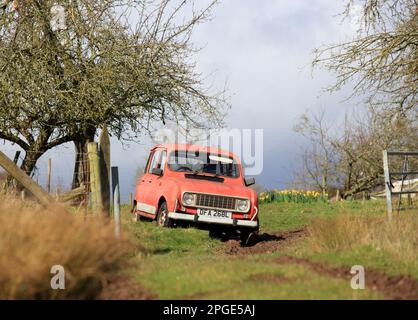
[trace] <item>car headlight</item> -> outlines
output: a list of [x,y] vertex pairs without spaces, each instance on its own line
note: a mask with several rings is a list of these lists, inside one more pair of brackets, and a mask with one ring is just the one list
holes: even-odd
[[238,199],[236,203],[236,209],[241,212],[247,212],[249,210],[249,206],[250,204],[249,200],[239,199]]
[[182,200],[183,204],[187,206],[194,205],[195,201],[195,194],[189,193],[185,193],[183,194],[183,198]]

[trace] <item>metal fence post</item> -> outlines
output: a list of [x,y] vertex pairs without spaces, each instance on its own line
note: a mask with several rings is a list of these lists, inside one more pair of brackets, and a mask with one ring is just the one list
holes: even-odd
[[392,204],[392,188],[390,178],[389,170],[388,155],[387,150],[383,150],[383,160],[384,174],[385,188],[386,194],[387,208],[388,216],[389,220],[392,220],[392,211],[393,213]]
[[120,236],[120,227],[121,223],[120,212],[120,191],[119,182],[118,167],[111,167],[112,184],[113,202],[113,209],[115,225],[115,234],[118,239]]
[[47,164],[47,191],[50,195],[51,187],[51,174],[52,166],[52,162],[51,158],[49,158]]

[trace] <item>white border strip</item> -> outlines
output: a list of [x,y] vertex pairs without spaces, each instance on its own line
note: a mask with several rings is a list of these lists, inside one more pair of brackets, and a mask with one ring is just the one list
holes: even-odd
[[137,211],[140,211],[152,214],[155,214],[156,212],[156,207],[143,203],[138,202],[136,207]]
[[[233,225],[233,219],[219,218],[210,217],[202,216],[198,216],[197,221],[198,222],[211,223],[218,224]],[[183,213],[170,212],[168,215],[169,218],[176,220],[181,220],[194,221],[196,215],[192,214],[181,214]],[[258,226],[258,222],[257,221],[239,220],[237,219],[237,226],[253,227],[257,227]]]

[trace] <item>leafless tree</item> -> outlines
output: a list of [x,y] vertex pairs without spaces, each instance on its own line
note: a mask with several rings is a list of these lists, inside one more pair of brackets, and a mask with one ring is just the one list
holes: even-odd
[[306,138],[308,146],[303,149],[301,157],[302,164],[297,170],[295,177],[298,185],[309,188],[313,188],[321,191],[324,195],[328,193],[329,185],[335,186],[338,182],[338,175],[336,171],[337,153],[333,144],[329,139],[330,135],[330,127],[325,120],[325,112],[321,111],[317,114],[307,113],[301,116],[300,120],[295,126],[294,130]]
[[359,30],[355,38],[347,42],[334,44],[315,50],[314,66],[323,66],[337,75],[337,82],[327,89],[331,91],[338,90],[349,83],[354,83],[353,95],[367,96],[367,102],[383,110],[391,110],[385,114],[391,117],[398,114],[412,113],[416,118],[417,114],[418,66],[418,2],[414,0],[348,0],[343,16],[349,17],[353,10],[360,8]]
[[106,126],[110,133],[121,139],[136,139],[139,134],[151,129],[152,123],[185,120],[197,126],[220,125],[228,105],[223,88],[219,91],[204,86],[204,77],[196,71],[192,55],[197,51],[190,39],[195,26],[208,20],[216,1],[200,7],[192,1],[100,0],[96,1],[84,0],[16,0],[4,1],[0,9],[0,138],[16,143],[26,151],[22,167],[27,173],[31,173],[38,158],[48,150],[65,142],[74,141],[77,153],[77,163],[85,152],[86,142],[92,141],[99,128]]
[[[388,121],[389,117],[370,108],[367,112],[346,116],[344,123],[338,130],[330,130],[324,121],[323,112],[318,116],[314,114],[304,115],[296,130],[309,139],[307,145],[302,156],[302,164],[297,175],[299,183],[302,182],[319,190],[324,190],[326,185],[322,182],[326,176],[326,179],[332,187],[340,189],[342,197],[347,198],[364,191],[371,191],[383,185],[382,150],[416,150],[418,146],[418,123],[409,117],[398,117]],[[401,163],[393,163],[396,167],[401,168]]]

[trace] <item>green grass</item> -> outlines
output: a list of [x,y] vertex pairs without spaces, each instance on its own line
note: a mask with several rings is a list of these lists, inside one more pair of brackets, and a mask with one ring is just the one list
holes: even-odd
[[331,266],[345,266],[362,265],[366,269],[377,270],[393,276],[398,275],[409,275],[418,280],[418,261],[413,261],[400,259],[389,252],[372,246],[362,245],[349,250],[343,250],[315,253],[310,253],[306,249],[293,254],[298,257],[308,258],[313,261],[325,263]]
[[[249,299],[299,299],[322,298],[350,298],[353,293],[345,281],[337,279],[329,279],[311,272],[304,267],[298,265],[273,263],[268,259],[261,259],[257,260],[246,258],[217,257],[217,258],[207,256],[199,259],[191,257],[168,259],[153,259],[150,265],[138,274],[137,278],[143,285],[156,291],[162,299]],[[368,298],[379,296],[373,292],[361,292],[360,297]],[[156,268],[167,263],[170,267],[162,272],[155,272]]]
[[[354,250],[337,252],[310,252],[306,239],[300,241],[291,246],[273,253],[252,255],[227,255],[222,248],[227,245],[219,240],[209,238],[208,231],[192,228],[182,228],[170,229],[160,228],[153,222],[134,222],[124,207],[124,227],[138,245],[146,249],[146,254],[139,257],[139,266],[130,272],[141,285],[155,293],[162,299],[378,299],[384,297],[374,290],[351,290],[349,281],[314,272],[308,267],[291,263],[278,263],[278,257],[285,254],[303,257],[333,265],[353,266],[358,263],[395,274],[399,273],[406,274],[415,273],[416,264],[394,265],[394,257],[369,247],[359,247]],[[301,228],[310,224],[313,218],[326,218],[333,219],[343,215],[383,216],[385,212],[384,202],[352,201],[350,202],[337,202],[303,204],[297,203],[274,203],[264,204],[260,206],[261,233],[271,233]]]
[[344,202],[318,202],[306,204],[307,203],[269,203],[261,205],[260,212],[261,228],[265,231],[282,231],[300,228],[307,225],[311,219],[315,217],[332,218],[342,214],[356,214],[377,216],[382,214],[385,210],[384,203],[380,202],[368,201],[364,202],[360,201],[346,201]]
[[193,228],[174,228],[176,229],[158,228],[155,222],[133,222],[128,219],[126,220],[125,225],[132,234],[136,242],[142,247],[151,255],[160,256],[160,255],[179,256],[189,255],[210,254],[219,245],[219,241],[212,239],[208,237],[208,231],[200,230]]

